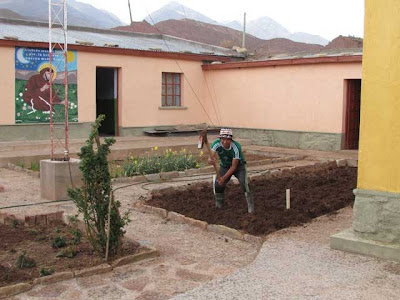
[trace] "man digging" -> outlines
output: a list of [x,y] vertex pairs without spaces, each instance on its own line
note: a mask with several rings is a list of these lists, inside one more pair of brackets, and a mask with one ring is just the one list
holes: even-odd
[[232,141],[233,134],[231,129],[223,128],[220,131],[219,137],[212,143],[211,148],[210,156],[208,160],[210,164],[215,165],[218,153],[220,161],[219,178],[216,178],[214,183],[215,187],[215,204],[217,208],[222,208],[224,204],[224,190],[232,175],[233,175],[239,180],[242,191],[244,192],[247,203],[248,213],[254,213],[254,203],[253,196],[248,185],[248,180],[246,162],[239,143],[233,140]]

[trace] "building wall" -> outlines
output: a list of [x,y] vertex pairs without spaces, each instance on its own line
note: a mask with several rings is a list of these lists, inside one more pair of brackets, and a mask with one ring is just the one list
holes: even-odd
[[344,95],[345,79],[361,79],[361,63],[330,63],[324,64],[281,66],[235,69],[211,70],[205,72],[208,83],[213,93],[213,100],[219,110],[221,124],[232,127],[276,130],[293,132],[324,133],[344,133]]
[[[118,69],[119,132],[121,136],[140,135],[143,129],[170,125],[207,123],[212,126],[227,126],[236,128],[237,136],[249,137],[259,144],[274,146],[331,150],[341,150],[344,130],[344,95],[345,79],[354,79],[361,78],[361,63],[327,63],[204,71],[201,67],[202,62],[182,60],[176,61],[172,59],[82,52],[78,52],[78,123],[71,123],[71,138],[85,138],[89,129],[89,124],[96,119],[96,67],[110,67]],[[0,53],[1,65],[5,71],[0,74],[0,82],[3,92],[3,108],[0,112],[0,124],[7,125],[7,130],[0,133],[0,140],[48,139],[48,133],[43,131],[44,124],[15,124],[14,91],[14,47],[2,47]],[[182,82],[182,109],[170,109],[161,108],[161,72],[183,72]]]
[[[91,122],[95,119],[96,111],[96,67],[111,67],[118,68],[119,84],[119,105],[120,127],[139,127],[181,124],[193,124],[207,122],[207,116],[199,101],[207,108],[208,106],[204,99],[205,83],[201,67],[201,62],[195,61],[178,61],[167,59],[114,55],[95,53],[78,53],[78,93],[79,109],[78,113],[80,122]],[[160,109],[161,103],[161,72],[175,72],[179,73],[183,71],[184,75],[182,87],[182,105],[184,109]]]
[[358,188],[388,192],[400,193],[400,174],[399,170],[400,160],[400,107],[399,103],[400,97],[400,2],[396,0],[387,0],[377,1],[367,0],[365,7],[364,48],[363,67],[362,102],[361,117],[359,163]]
[[15,48],[0,48],[0,84],[1,98],[0,121],[0,125],[11,124],[15,124],[15,70],[15,64],[14,60]]

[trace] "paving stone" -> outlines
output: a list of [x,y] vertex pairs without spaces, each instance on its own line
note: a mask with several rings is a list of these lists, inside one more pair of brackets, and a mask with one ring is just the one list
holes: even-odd
[[125,288],[131,290],[137,291],[139,292],[143,290],[148,283],[149,282],[149,278],[145,276],[141,277],[126,281],[121,284],[120,285]]
[[134,266],[135,269],[132,269],[132,266],[128,265],[124,266],[122,266],[117,268],[113,270],[113,273],[111,279],[112,282],[117,282],[122,281],[133,278],[136,278],[143,275],[147,273],[145,269]]
[[347,166],[352,167],[356,167],[354,168],[358,167],[358,161],[354,159],[348,159],[346,160],[347,162]]
[[4,224],[3,225],[5,224],[5,219],[7,216],[7,214],[0,213],[0,224]]
[[336,163],[337,167],[343,167],[347,166],[347,160],[345,159],[340,159],[336,160]]
[[155,249],[149,249],[145,252],[136,254],[123,257],[112,262],[112,267],[114,268],[120,266],[121,266],[139,261],[146,259],[157,257],[160,255],[159,251]]
[[81,296],[83,296],[83,293],[81,291],[77,290],[73,290],[69,292],[67,292],[69,293],[65,295],[65,299],[72,300],[76,300],[85,299]]
[[145,292],[138,297],[134,299],[138,300],[165,300],[170,298],[169,296],[152,291],[147,291]]
[[43,286],[38,286],[33,290],[27,293],[27,295],[33,297],[37,297],[56,298],[61,296],[68,288],[68,286],[63,284],[55,284],[53,285],[49,285],[42,287]]
[[179,177],[179,172],[177,171],[173,171],[171,172],[161,172],[160,174],[160,178],[163,180],[167,180]]
[[163,218],[167,218],[167,214],[168,214],[166,210],[162,208],[154,207],[151,208],[152,213],[160,216]]
[[208,225],[208,223],[204,221],[199,220],[188,217],[184,217],[184,222],[188,224],[199,228],[203,230],[206,230]]
[[176,276],[186,280],[190,280],[200,282],[211,280],[213,277],[214,276],[198,273],[184,269],[181,269],[181,268],[176,271]]
[[171,267],[164,264],[160,264],[158,265],[152,269],[152,274],[158,275],[158,276],[162,275],[162,276],[166,275],[170,272],[171,268]]
[[185,223],[185,216],[181,214],[174,212],[168,212],[168,214],[167,218],[171,221],[181,223]]
[[6,297],[18,294],[18,293],[25,292],[31,289],[33,285],[28,283],[21,283],[17,284],[8,286],[0,287],[0,298]]
[[113,269],[112,268],[110,265],[105,263],[97,266],[80,270],[74,272],[76,278],[77,277],[81,277],[88,276],[105,273],[109,272]]
[[25,216],[24,225],[28,227],[33,226],[35,226],[35,216]]
[[58,211],[60,212],[51,213],[47,214],[47,224],[52,225],[52,224],[56,224],[60,222],[62,222],[63,218],[63,211]]
[[244,234],[243,236],[243,240],[244,240],[251,243],[256,244],[261,246],[263,243],[263,239],[259,237],[252,235],[248,234]]
[[6,215],[4,218],[4,225],[13,226],[14,226],[15,222],[17,222],[17,220],[14,215]]
[[58,272],[54,274],[48,276],[36,278],[34,281],[35,284],[48,284],[62,281],[66,280],[71,279],[75,276],[74,275],[72,271],[68,271],[64,272]]
[[45,219],[47,219],[46,215],[36,215],[35,220],[36,225],[45,225],[47,224],[47,220]]
[[160,181],[160,174],[158,173],[154,173],[156,174],[149,174],[145,175],[146,179],[149,181]]
[[76,281],[78,285],[79,286],[86,289],[89,288],[93,287],[102,286],[107,284],[111,281],[105,279],[105,276],[99,275],[93,275],[95,276],[81,277],[77,278]]
[[[87,298],[85,299],[91,299],[95,300],[104,299],[104,295],[107,295],[107,300],[120,300],[121,298],[125,299],[127,292],[117,286],[113,285],[106,285],[108,286],[98,287],[94,288],[87,291]],[[132,297],[132,299],[136,299],[138,298]]]
[[236,230],[225,226],[223,225],[216,225],[210,224],[206,227],[208,231],[220,234],[236,239],[242,240],[243,238],[243,234]]

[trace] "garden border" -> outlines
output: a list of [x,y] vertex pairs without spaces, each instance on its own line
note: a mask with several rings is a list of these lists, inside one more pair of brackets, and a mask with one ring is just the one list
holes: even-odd
[[[159,250],[154,247],[147,245],[149,244],[141,241],[137,253],[121,257],[110,263],[105,263],[92,267],[85,268],[80,270],[68,271],[60,272],[47,276],[35,278],[31,281],[0,287],[0,299],[13,296],[30,290],[37,285],[43,285],[81,277],[87,277],[92,275],[105,273],[110,271],[117,267],[160,256]],[[59,212],[36,215],[28,215],[21,219],[12,214],[0,213],[0,224],[7,225],[13,225],[16,220],[19,224],[28,227],[36,225],[49,225],[55,222],[60,221],[68,225],[70,216],[62,211]],[[77,220],[77,227],[84,230],[84,225],[81,220]]]
[[[133,204],[134,209],[141,212],[155,215],[167,220],[200,228],[200,229],[215,233],[235,239],[245,241],[257,245],[261,247],[264,241],[263,238],[246,233],[240,231],[223,225],[210,224],[204,221],[194,219],[178,213],[161,208],[148,205],[146,203],[152,196],[152,192],[161,192],[172,189],[177,190],[186,190],[186,185],[183,186],[162,188],[149,191],[146,198]],[[277,169],[270,169],[260,173],[252,175],[251,177],[262,177],[266,178],[280,174],[290,172],[295,169],[298,170],[318,167],[327,168],[332,167],[336,168],[343,167],[357,167],[357,161],[345,159],[333,159],[319,162],[315,162],[309,165],[294,167],[280,167]]]

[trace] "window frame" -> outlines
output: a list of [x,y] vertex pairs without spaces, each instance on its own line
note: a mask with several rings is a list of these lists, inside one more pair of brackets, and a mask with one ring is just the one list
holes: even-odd
[[[182,73],[170,72],[162,72],[161,93],[161,107],[165,108],[166,107],[182,107]],[[168,97],[172,97],[172,102],[169,104]],[[170,87],[171,93],[168,92]],[[178,88],[178,90],[175,89]]]

